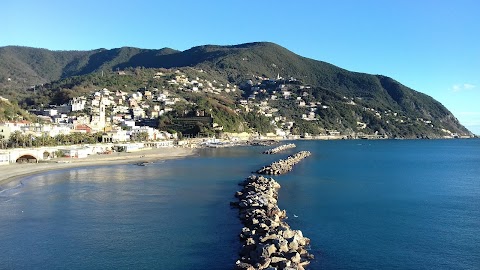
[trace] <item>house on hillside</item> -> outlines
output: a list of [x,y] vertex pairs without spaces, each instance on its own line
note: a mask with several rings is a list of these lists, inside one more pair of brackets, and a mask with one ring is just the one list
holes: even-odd
[[21,121],[19,122],[8,122],[0,123],[0,139],[8,140],[10,138],[11,134],[15,132],[16,131],[22,132],[22,128],[26,126],[29,123],[25,121]]
[[85,124],[80,124],[76,126],[75,127],[75,131],[80,132],[87,133],[91,133],[92,131],[91,127]]
[[86,98],[82,96],[83,97],[76,97],[69,101],[69,105],[71,108],[71,110],[72,112],[77,111],[81,111],[85,109],[86,102]]

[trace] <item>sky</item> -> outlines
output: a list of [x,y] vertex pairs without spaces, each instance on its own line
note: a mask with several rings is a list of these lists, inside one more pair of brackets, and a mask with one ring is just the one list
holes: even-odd
[[274,42],[300,55],[317,60],[325,61],[348,70],[389,76],[409,87],[432,97],[441,102],[469,129],[476,134],[480,134],[480,0],[291,0],[178,0],[174,1],[152,0],[125,1],[121,0],[3,0],[0,4],[2,23],[0,30],[0,46],[15,45],[61,50],[88,50],[100,48],[108,49],[129,46],[151,49],[169,48],[185,50],[195,46],[210,44],[219,45],[231,45],[260,41]]

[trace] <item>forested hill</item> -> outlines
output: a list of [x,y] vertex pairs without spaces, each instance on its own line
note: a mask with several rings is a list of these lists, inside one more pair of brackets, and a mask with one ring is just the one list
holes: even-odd
[[49,82],[72,76],[88,74],[100,70],[111,70],[124,67],[153,66],[159,56],[179,52],[168,48],[157,50],[148,50],[128,47],[124,47],[110,50],[102,49],[87,51],[52,51],[45,49],[15,46],[9,46],[5,47],[0,47],[0,85],[4,90],[10,81],[10,87],[28,87],[36,84],[40,84]]
[[[275,78],[279,76],[286,78],[294,78],[312,89],[312,94],[319,99],[331,99],[354,98],[377,111],[391,111],[416,119],[434,120],[445,125],[450,130],[463,134],[470,134],[444,106],[429,96],[411,89],[388,77],[348,71],[325,62],[302,57],[274,43],[259,42],[230,46],[221,46],[209,45],[194,47],[183,52],[167,48],[155,50],[126,47],[114,49],[100,49],[89,51],[54,51],[34,48],[11,46],[0,48],[0,94],[7,98],[20,100],[26,96],[24,91],[32,86],[70,77],[104,71],[117,71],[135,67],[152,68],[172,68],[193,67],[206,71],[212,79],[224,80],[240,86],[257,78]],[[250,88],[243,88],[249,95]],[[383,129],[389,129],[386,124]]]

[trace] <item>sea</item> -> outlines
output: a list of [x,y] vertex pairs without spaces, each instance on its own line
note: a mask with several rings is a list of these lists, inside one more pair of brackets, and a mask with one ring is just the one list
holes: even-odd
[[242,225],[238,218],[238,210],[228,204],[235,200],[234,193],[241,188],[238,183],[263,166],[301,150],[311,150],[312,156],[302,161],[288,174],[274,177],[282,186],[279,193],[279,207],[287,211],[289,225],[311,239],[310,252],[316,256],[307,269],[480,269],[480,139],[458,140],[367,140],[295,141],[296,148],[274,155],[261,154],[269,147],[260,146],[202,149],[194,156],[139,166],[134,164],[84,167],[46,172],[26,177],[0,186],[0,269],[233,269],[240,249],[239,235]]

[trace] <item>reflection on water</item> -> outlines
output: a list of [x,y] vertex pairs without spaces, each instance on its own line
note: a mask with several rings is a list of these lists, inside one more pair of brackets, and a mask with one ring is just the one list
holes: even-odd
[[[237,183],[259,167],[292,153],[288,152],[277,155],[261,155],[267,147],[242,147],[218,149],[202,149],[199,157],[167,161],[146,166],[124,165],[88,167],[50,172],[22,179],[22,183],[8,183],[0,192],[0,269],[232,269],[239,249],[238,234],[241,228],[236,209],[231,209],[229,204],[238,188]],[[480,242],[480,140],[438,141],[353,141],[312,141],[296,142],[297,148],[293,151],[311,150],[313,155],[297,165],[291,173],[275,177],[282,187],[279,194],[279,206],[287,210],[291,227],[302,230],[304,235],[312,239],[312,251],[316,258],[309,269],[478,269]]]
[[[161,264],[163,269],[224,269],[226,265],[234,265],[238,242],[236,237],[239,224],[234,211],[227,205],[236,187],[237,177],[229,177],[228,169],[235,160],[227,160],[224,165],[216,169],[214,165],[222,165],[209,157],[191,159],[175,160],[152,164],[148,166],[124,165],[88,167],[50,172],[22,179],[23,186],[3,191],[4,200],[0,202],[0,238],[7,252],[0,254],[0,268],[30,269],[34,268],[71,269],[99,268],[104,269],[152,269]],[[205,259],[212,255],[216,258],[216,263]],[[29,254],[28,261],[21,254]],[[197,249],[204,244],[206,249]]]

